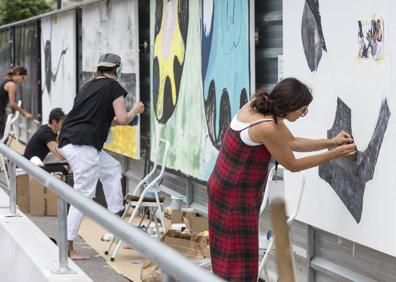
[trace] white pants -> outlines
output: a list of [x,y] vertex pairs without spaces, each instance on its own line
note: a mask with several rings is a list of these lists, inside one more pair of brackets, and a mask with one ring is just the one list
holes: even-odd
[[[71,167],[73,173],[74,183],[74,189],[86,197],[92,199],[95,195],[97,182],[98,178],[101,181],[108,208],[111,213],[116,213],[124,209],[121,182],[122,173],[120,163],[104,151],[97,151],[94,147],[69,144],[59,149]],[[74,240],[77,235],[83,218],[83,214],[71,205],[67,219],[67,240]]]

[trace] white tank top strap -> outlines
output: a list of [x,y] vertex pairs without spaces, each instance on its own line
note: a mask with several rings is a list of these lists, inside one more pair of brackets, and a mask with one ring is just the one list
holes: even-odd
[[237,119],[237,115],[236,115],[231,122],[230,126],[233,130],[241,132],[240,133],[240,137],[241,139],[246,145],[251,146],[258,146],[263,144],[259,143],[252,140],[249,134],[248,129],[253,126],[254,126],[263,122],[273,121],[272,119],[264,118],[257,120],[253,122],[249,123],[242,122]]

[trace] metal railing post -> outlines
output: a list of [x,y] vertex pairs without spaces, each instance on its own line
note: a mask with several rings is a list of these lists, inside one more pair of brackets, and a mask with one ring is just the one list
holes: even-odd
[[58,232],[57,241],[59,252],[59,265],[57,270],[52,272],[59,274],[73,274],[77,272],[68,267],[68,259],[67,224],[67,205],[65,200],[58,196],[57,199],[58,224]]
[[9,202],[10,208],[9,206],[10,211],[10,215],[8,216],[15,216],[16,214],[16,167],[15,162],[9,160],[8,163],[9,163],[8,167],[9,171]]

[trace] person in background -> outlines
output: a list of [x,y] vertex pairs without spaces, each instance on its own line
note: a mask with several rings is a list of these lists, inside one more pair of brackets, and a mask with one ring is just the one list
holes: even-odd
[[[227,281],[257,281],[258,272],[259,250],[258,230],[259,222],[259,213],[262,202],[267,175],[268,165],[272,157],[287,169],[294,172],[314,167],[322,163],[338,158],[347,157],[356,154],[356,147],[350,135],[343,131],[332,139],[325,139],[315,140],[293,136],[287,127],[284,121],[294,122],[308,114],[308,108],[313,98],[309,89],[305,84],[294,78],[287,78],[278,83],[269,94],[263,89],[258,90],[251,101],[244,105],[231,122],[223,138],[221,148],[214,169],[211,174],[208,183],[208,197],[209,239],[213,272]],[[321,150],[327,148],[331,150],[300,158],[294,156],[293,151],[306,152]]]
[[[74,189],[87,198],[94,198],[98,178],[101,181],[108,208],[111,213],[116,214],[124,210],[121,182],[122,173],[120,163],[102,149],[112,125],[127,125],[139,114],[145,110],[142,102],[136,102],[130,111],[126,111],[124,98],[127,92],[117,80],[121,74],[121,59],[117,54],[108,53],[101,56],[97,65],[96,74],[94,78],[84,85],[76,97],[72,109],[65,119],[59,138],[59,150],[71,167],[74,181]],[[76,251],[73,246],[73,241],[76,237],[84,215],[71,205],[67,219],[67,232],[69,255],[71,259],[80,260],[89,258]]]
[[58,143],[57,138],[62,126],[65,116],[65,115],[61,108],[54,108],[49,115],[48,123],[39,127],[39,128],[33,135],[27,143],[24,155],[29,160],[33,157],[38,157],[44,163],[46,158],[49,153],[55,156],[58,161],[63,161],[64,157],[58,152]]
[[8,71],[6,79],[1,83],[0,94],[0,138],[2,138],[4,133],[6,121],[7,121],[7,115],[6,108],[8,105],[15,111],[20,111],[21,115],[28,119],[29,121],[33,119],[32,114],[25,110],[16,103],[17,85],[21,84],[27,74],[27,70],[21,66],[16,66]]

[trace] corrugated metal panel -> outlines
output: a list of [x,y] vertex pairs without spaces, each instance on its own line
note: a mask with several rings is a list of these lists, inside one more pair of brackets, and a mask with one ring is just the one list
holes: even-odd
[[6,29],[8,30],[4,30],[0,31],[0,76],[1,80],[6,76],[7,72],[12,65],[13,63],[13,58],[12,33],[10,29]]
[[207,192],[207,187],[206,185],[198,184],[193,184],[192,187],[192,206],[196,209],[205,214],[207,214],[207,205],[208,201]]
[[396,281],[396,260],[395,258],[366,247],[338,237],[338,236],[322,231],[317,231],[316,237],[317,239],[316,256],[327,260],[344,267],[350,270],[368,277],[377,281]]
[[186,196],[187,194],[187,180],[185,177],[181,177],[174,174],[169,173],[165,173],[165,175],[162,185],[170,189],[179,194]]
[[15,64],[23,66],[27,69],[28,75],[20,86],[18,98],[22,100],[22,107],[33,114],[34,118],[41,118],[41,99],[40,80],[41,76],[40,53],[40,40],[38,24],[35,22],[14,28],[15,29]]
[[283,54],[282,21],[282,0],[271,0],[261,1],[255,0],[255,7],[256,37],[256,88],[265,87],[269,89],[273,87],[278,82],[278,55]]

